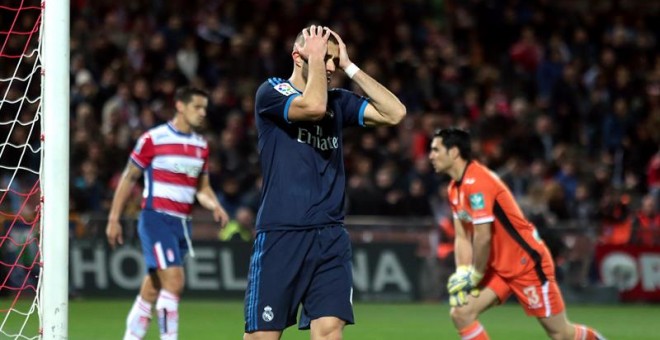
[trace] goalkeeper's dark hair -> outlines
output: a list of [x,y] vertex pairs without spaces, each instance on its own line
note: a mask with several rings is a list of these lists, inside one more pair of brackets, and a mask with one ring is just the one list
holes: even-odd
[[207,98],[209,97],[209,93],[199,88],[191,86],[185,86],[177,89],[174,96],[174,101],[176,102],[180,101],[184,103],[189,103],[194,95],[201,96]]
[[452,127],[448,128],[435,130],[434,137],[438,137],[442,139],[442,143],[444,147],[448,150],[453,147],[457,148],[461,157],[466,160],[471,160],[472,156],[471,144],[471,140],[469,132],[459,128]]

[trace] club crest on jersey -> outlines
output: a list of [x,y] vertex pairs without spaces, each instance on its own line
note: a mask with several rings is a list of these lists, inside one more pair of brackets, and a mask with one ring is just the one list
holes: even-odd
[[299,93],[289,84],[287,83],[281,83],[274,86],[274,89],[282,94],[286,96],[288,96]]
[[273,320],[274,316],[274,314],[272,310],[272,307],[268,306],[265,306],[262,315],[262,319],[266,322],[270,322]]
[[485,203],[484,198],[482,193],[476,193],[470,195],[469,198],[471,208],[474,210],[484,209],[485,207]]

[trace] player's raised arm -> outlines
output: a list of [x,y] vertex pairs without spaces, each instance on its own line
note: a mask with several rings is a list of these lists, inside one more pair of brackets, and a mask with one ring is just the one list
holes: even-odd
[[333,31],[330,31],[338,41],[339,49],[339,66],[364,92],[370,100],[364,111],[364,121],[366,126],[389,125],[396,125],[405,117],[407,109],[396,96],[388,89],[366,73],[358,68],[349,58],[346,46],[340,36]]
[[118,244],[123,244],[123,236],[122,227],[120,223],[120,219],[127,200],[133,187],[142,174],[142,169],[141,169],[130,161],[129,161],[119,181],[112,203],[108,218],[108,221],[106,229],[106,234],[109,244],[113,248]]
[[331,62],[326,61],[326,56],[328,40],[330,33],[321,26],[312,25],[309,29],[303,29],[302,34],[297,37],[292,54],[295,66],[293,72],[298,72],[307,77],[304,87],[303,93],[292,100],[288,112],[288,121],[314,121],[322,119],[326,114],[328,94],[327,95],[328,87],[327,67]]
[[215,193],[210,185],[210,182],[208,174],[202,174],[199,181],[198,190],[196,194],[197,199],[203,207],[209,210],[213,213],[214,220],[220,223],[221,228],[225,227],[229,220],[228,214],[226,212],[219,202]]

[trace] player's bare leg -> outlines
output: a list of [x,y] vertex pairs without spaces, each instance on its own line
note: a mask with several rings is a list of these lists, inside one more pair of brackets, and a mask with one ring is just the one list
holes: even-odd
[[179,266],[174,266],[162,270],[158,270],[158,277],[160,280],[162,290],[166,290],[178,296],[180,296],[183,290],[185,281],[185,277],[183,267]]
[[161,286],[160,280],[155,272],[152,272],[145,276],[142,283],[139,293],[142,299],[151,304],[155,303],[157,299]]
[[546,318],[538,318],[538,320],[545,330],[547,334],[551,339],[558,340],[573,340],[575,335],[575,331],[573,326],[569,323],[565,311],[560,313]]
[[343,329],[345,325],[345,321],[335,317],[320,317],[322,318],[315,319],[311,321],[310,328],[311,333],[310,338],[312,340],[342,340]]
[[478,316],[489,308],[495,305],[499,302],[497,295],[489,288],[485,288],[480,293],[478,297],[468,296],[468,304],[458,307],[451,307],[450,314],[451,318],[456,328],[460,330],[466,327],[477,320]]
[[245,333],[243,339],[246,340],[278,340],[281,338],[282,332],[280,331],[256,331],[258,332],[249,333]]
[[156,302],[156,306],[160,328],[161,340],[170,339],[177,339],[178,335],[178,306],[180,297],[183,290],[185,279],[183,267],[179,266],[174,266],[158,271],[158,276],[161,284],[161,288]]
[[471,295],[468,296],[467,304],[459,307],[452,307],[450,311],[450,315],[455,327],[463,337],[471,336],[471,339],[480,340],[489,338],[485,330],[477,320],[479,315],[491,307],[497,304],[499,300],[495,292],[488,288],[484,288],[480,293],[479,296],[475,297]]
[[155,273],[151,273],[144,277],[139,293],[128,315],[126,322],[126,329],[123,340],[141,339],[145,336],[150,324],[152,317],[152,305],[156,302],[160,288],[160,281]]
[[592,340],[606,340],[599,333],[589,327],[570,323],[567,318],[565,311],[558,314],[545,318],[537,318],[550,338],[554,340],[573,340],[577,338],[579,339]]

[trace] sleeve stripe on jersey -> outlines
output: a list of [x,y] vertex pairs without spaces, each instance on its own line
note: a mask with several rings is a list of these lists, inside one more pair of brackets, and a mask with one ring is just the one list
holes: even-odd
[[474,225],[488,223],[495,221],[493,216],[487,216],[489,217],[484,217],[476,219],[473,220],[472,223]]
[[268,81],[273,87],[276,85],[278,84],[276,83],[274,78],[269,78]]
[[291,95],[287,101],[284,108],[283,117],[286,122],[291,123],[288,118],[288,113],[290,105],[293,99],[301,95],[299,94],[293,94],[295,95]]
[[140,161],[139,162],[135,155],[131,155],[130,160],[132,162],[141,169],[144,169],[145,167]]
[[361,126],[365,126],[364,121],[364,112],[368,104],[368,102],[366,99],[362,104],[359,110],[358,119],[359,125]]
[[496,217],[504,227],[504,228],[513,239],[521,246],[534,262],[534,268],[540,281],[544,283],[548,281],[542,268],[542,262],[541,255],[529,245],[517,231],[499,203],[500,202],[495,201],[493,210]]

